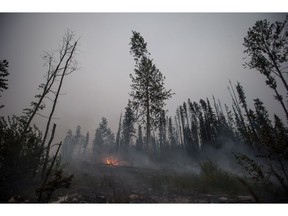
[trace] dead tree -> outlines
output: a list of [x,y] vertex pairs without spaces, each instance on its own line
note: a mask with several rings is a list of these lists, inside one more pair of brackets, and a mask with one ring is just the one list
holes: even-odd
[[[77,69],[77,63],[74,58],[75,53],[78,40],[74,40],[75,36],[71,31],[67,30],[66,34],[64,35],[61,47],[58,49],[59,57],[59,61],[54,57],[54,53],[46,53],[43,57],[45,64],[48,68],[47,72],[45,76],[45,82],[39,85],[39,89],[43,89],[41,93],[35,96],[35,98],[38,98],[38,101],[31,103],[31,108],[23,110],[27,113],[26,122],[20,139],[20,143],[22,141],[30,125],[36,114],[39,114],[38,111],[43,109],[45,106],[43,102],[46,97],[53,102],[53,107],[51,112],[53,116],[53,114],[62,85],[64,77],[65,76],[71,73]],[[52,89],[57,87],[55,87],[57,79],[56,78],[60,76],[61,78],[59,85],[58,83],[58,88],[55,93]],[[55,95],[53,99],[49,96],[51,93]],[[52,119],[50,118],[51,114],[47,119]]]
[[[27,132],[31,126],[31,123],[35,116],[37,114],[47,119],[45,130],[43,134],[43,138],[40,146],[41,146],[39,154],[39,164],[41,160],[43,154],[44,164],[42,170],[42,174],[45,173],[48,161],[50,149],[50,146],[53,140],[55,129],[54,127],[50,132],[50,127],[56,107],[63,83],[66,76],[77,70],[77,62],[75,59],[75,55],[77,48],[78,39],[75,39],[75,34],[68,29],[63,38],[59,48],[56,52],[46,53],[43,58],[48,69],[45,78],[45,82],[38,87],[43,91],[34,97],[39,100],[31,103],[31,108],[24,110],[26,113],[24,126],[21,135],[19,139],[19,144],[23,141]],[[52,103],[51,109],[48,116],[45,116],[39,113],[39,111],[45,108],[44,99],[49,99]],[[49,136],[51,137],[47,146],[45,146],[49,133],[53,133]]]
[[77,41],[73,42],[74,34],[68,31],[64,37],[62,46],[59,51],[60,57],[60,59],[64,59],[60,65],[58,64],[56,70],[57,68],[57,72],[55,76],[60,76],[61,78],[57,88],[56,92],[50,89],[50,93],[51,91],[55,96],[53,102],[52,108],[50,113],[48,119],[46,126],[42,143],[43,148],[46,141],[50,126],[51,122],[58,100],[64,79],[65,76],[77,70],[77,62],[73,59],[76,50],[77,42]]
[[[59,76],[60,80],[58,86],[56,87],[57,91],[53,91],[51,88],[50,91],[54,96],[51,111],[49,115],[44,133],[43,139],[41,145],[41,149],[43,149],[44,151],[45,144],[49,131],[51,123],[55,110],[58,100],[63,83],[65,76],[66,76],[77,70],[77,63],[74,58],[78,41],[73,39],[75,37],[73,33],[69,31],[67,31],[67,32],[63,38],[63,41],[61,46],[59,50],[60,60],[55,69],[56,72],[53,73],[55,78]],[[46,149],[46,156],[45,161],[48,161],[47,157],[49,157],[50,146],[49,145]],[[47,166],[47,163],[43,168],[42,173],[45,173],[45,170]],[[51,143],[51,140],[48,142]]]

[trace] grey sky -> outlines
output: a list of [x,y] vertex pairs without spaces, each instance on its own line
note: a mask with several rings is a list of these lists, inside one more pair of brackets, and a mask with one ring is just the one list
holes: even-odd
[[[253,26],[256,21],[262,19],[267,19],[272,22],[284,20],[285,14],[240,14],[193,13],[189,14],[181,13],[160,13],[156,14],[142,13],[94,13],[50,14],[0,14],[0,24],[1,28],[0,41],[0,59],[7,59],[10,64],[9,89],[4,93],[0,103],[6,105],[0,112],[5,115],[9,114],[20,114],[23,108],[28,107],[37,91],[37,87],[43,80],[45,70],[41,56],[43,52],[57,49],[59,42],[68,27],[80,38],[80,45],[77,59],[81,66],[80,70],[70,75],[65,81],[62,92],[68,94],[61,97],[55,115],[61,119],[55,121],[57,125],[57,139],[63,139],[68,129],[74,129],[80,123],[83,133],[89,130],[92,140],[102,116],[106,117],[113,131],[117,130],[120,113],[127,104],[131,81],[128,74],[133,73],[134,65],[133,57],[129,53],[129,45],[132,30],[139,31],[148,44],[148,49],[157,66],[166,77],[166,87],[171,89],[175,94],[167,103],[168,114],[174,116],[177,107],[189,98],[193,101],[208,97],[212,100],[212,95],[231,106],[231,100],[227,87],[229,79],[241,82],[246,92],[248,102],[257,97],[263,100],[267,107],[272,111],[284,116],[280,106],[273,98],[273,92],[265,85],[264,78],[258,72],[243,68],[245,54],[242,44],[248,28]],[[43,119],[39,117],[36,122],[41,126]]]

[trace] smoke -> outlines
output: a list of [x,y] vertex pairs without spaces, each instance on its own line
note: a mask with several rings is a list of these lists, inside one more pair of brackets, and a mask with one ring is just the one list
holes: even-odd
[[126,167],[147,169],[160,170],[169,170],[181,173],[190,173],[199,174],[200,170],[200,164],[209,161],[213,162],[218,165],[219,168],[225,171],[240,175],[242,174],[242,167],[237,162],[234,154],[240,153],[244,154],[254,159],[255,156],[249,147],[240,142],[236,142],[226,137],[222,137],[223,142],[217,147],[203,147],[193,156],[189,155],[181,149],[155,154],[147,154],[147,153],[138,151],[134,148],[130,148],[129,151],[109,151],[104,149],[93,152],[91,148],[84,154],[73,153],[71,158],[67,159],[63,158],[63,162],[68,166],[81,170],[81,172],[88,172],[90,171],[80,166],[88,164],[95,167],[100,166]]
[[[238,163],[235,157],[234,153],[241,153],[247,155],[248,157],[255,158],[253,151],[247,146],[239,141],[237,142],[226,137],[222,137],[221,145],[216,147],[204,146],[193,156],[188,154],[181,148],[172,151],[160,152],[151,154],[138,151],[132,147],[127,151],[117,151],[104,148],[92,151],[90,148],[84,155],[75,152],[69,160],[63,158],[64,170],[69,173],[74,174],[71,188],[67,194],[59,194],[58,198],[65,196],[67,200],[71,199],[77,195],[81,195],[83,202],[129,202],[137,196],[136,202],[160,202],[163,197],[180,195],[184,197],[194,193],[196,197],[201,196],[196,193],[205,193],[209,194],[215,192],[223,194],[228,193],[233,193],[237,195],[248,195],[249,200],[253,200],[242,184],[238,181],[237,176],[243,177],[243,169]],[[153,201],[149,199],[155,197]]]
[[243,173],[243,168],[239,164],[236,159],[235,154],[241,153],[246,155],[252,158],[256,157],[255,156],[251,148],[250,148],[245,144],[239,141],[236,141],[224,136],[218,138],[222,141],[221,142],[220,146],[214,147],[209,147],[207,148],[203,147],[200,152],[199,163],[202,163],[206,161],[211,161],[215,163],[221,169],[227,172],[232,173],[238,175],[242,175]]

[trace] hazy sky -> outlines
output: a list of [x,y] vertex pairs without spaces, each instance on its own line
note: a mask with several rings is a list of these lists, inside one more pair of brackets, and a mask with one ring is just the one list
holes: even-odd
[[[81,39],[77,59],[80,64],[80,70],[68,76],[61,91],[68,94],[61,96],[57,106],[55,117],[61,118],[55,121],[58,127],[56,136],[59,141],[64,138],[68,129],[75,129],[79,123],[82,127],[82,134],[89,130],[93,140],[95,131],[103,116],[107,118],[111,128],[116,133],[120,114],[124,109],[128,102],[131,81],[128,74],[133,73],[134,65],[133,57],[129,53],[129,43],[133,30],[140,32],[148,44],[148,49],[156,65],[166,77],[166,87],[176,93],[167,103],[168,114],[174,116],[176,108],[189,98],[193,101],[208,97],[212,100],[212,95],[231,106],[231,100],[227,87],[229,79],[241,82],[245,90],[250,106],[253,98],[260,97],[271,111],[284,116],[280,106],[273,98],[273,92],[265,84],[264,78],[256,71],[245,69],[242,65],[245,57],[243,43],[243,39],[246,35],[248,28],[253,26],[257,20],[266,19],[272,22],[284,20],[286,14],[248,14],[240,13],[236,14],[198,13],[118,13],[30,14],[0,14],[0,59],[7,59],[9,63],[9,89],[2,94],[1,103],[6,105],[0,111],[0,115],[20,114],[23,108],[27,108],[37,92],[37,87],[43,80],[46,69],[43,65],[42,56],[45,51],[56,50],[67,28],[71,29]],[[36,122],[40,125],[45,119],[38,117]]]

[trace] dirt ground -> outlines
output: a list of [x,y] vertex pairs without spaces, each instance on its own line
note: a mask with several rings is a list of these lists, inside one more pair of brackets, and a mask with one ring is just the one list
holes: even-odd
[[130,167],[102,166],[98,166],[93,173],[90,169],[78,170],[75,174],[71,187],[68,189],[57,191],[54,195],[52,202],[57,203],[252,203],[256,201],[253,198],[249,193],[237,194],[228,194],[224,192],[203,193],[197,188],[197,184],[193,183],[194,175],[182,173],[178,173],[172,170],[160,170]]

